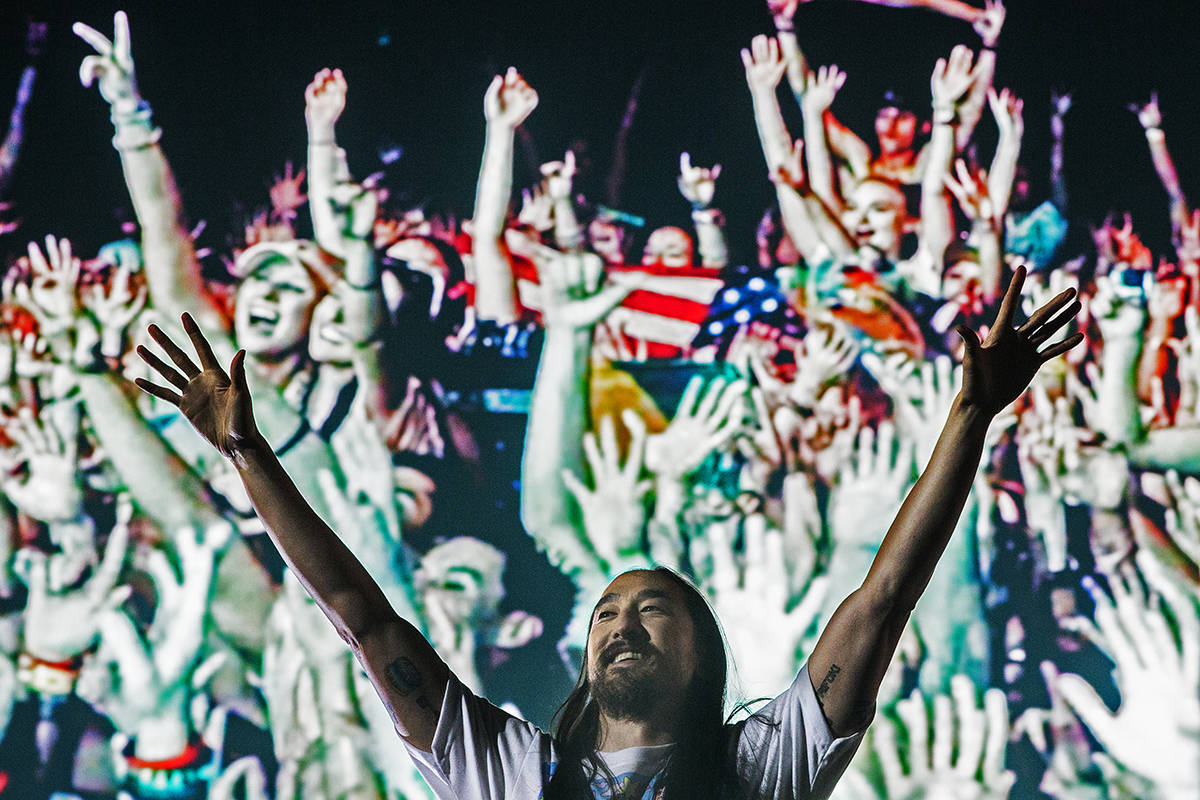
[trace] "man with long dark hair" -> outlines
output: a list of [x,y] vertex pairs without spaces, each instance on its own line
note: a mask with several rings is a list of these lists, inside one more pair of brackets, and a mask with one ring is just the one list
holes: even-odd
[[584,667],[553,738],[465,690],[415,626],[395,613],[370,575],[302,497],[255,425],[245,373],[245,352],[237,352],[226,374],[194,321],[185,313],[182,323],[195,348],[199,365],[155,325],[149,330],[175,367],[141,346],[137,352],[171,387],[138,379],[140,388],[180,407],[199,433],[234,463],[261,519],[290,567],[353,650],[377,690],[420,769],[437,795],[444,798],[644,797],[686,800],[701,797],[825,798],[845,768],[872,717],[879,685],[913,607],[924,589],[962,511],[992,418],[1023,392],[1041,364],[1081,342],[1080,334],[1046,345],[1080,310],[1073,289],[1058,295],[1016,329],[1012,324],[1026,270],[1018,268],[985,341],[964,326],[963,384],[929,463],[892,524],[864,581],[837,609],[793,685],[758,714],[735,726],[723,726],[726,660],[718,627],[701,594],[669,570],[637,570],[620,575],[606,588],[590,619]]

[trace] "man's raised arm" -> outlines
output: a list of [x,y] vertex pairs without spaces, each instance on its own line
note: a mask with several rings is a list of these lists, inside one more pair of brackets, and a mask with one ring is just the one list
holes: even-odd
[[988,426],[996,414],[1020,395],[1043,363],[1083,341],[1078,332],[1063,342],[1038,350],[1080,310],[1074,289],[1068,289],[1035,312],[1019,329],[1011,324],[1026,272],[1019,267],[1009,286],[994,324],[982,344],[975,332],[961,325],[958,331],[965,341],[963,387],[955,401],[926,469],[913,487],[883,541],[863,584],[840,605],[821,635],[809,661],[809,672],[820,703],[835,735],[840,736],[863,728],[872,719],[878,689],[913,607],[924,590],[953,531],[969,493],[982,451]]
[[387,708],[399,734],[416,747],[428,751],[432,743],[442,699],[450,672],[416,627],[394,612],[374,579],[302,496],[255,425],[244,365],[245,351],[237,352],[226,374],[191,315],[183,314],[183,325],[199,357],[200,366],[156,326],[150,326],[150,334],[175,364],[174,368],[143,346],[137,352],[169,386],[163,386],[138,378],[138,387],[179,407],[198,432],[234,464],[259,516],[284,559],[355,654]]

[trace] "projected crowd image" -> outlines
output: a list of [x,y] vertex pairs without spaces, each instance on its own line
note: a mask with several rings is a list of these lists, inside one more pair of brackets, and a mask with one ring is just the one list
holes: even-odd
[[[631,571],[667,567],[715,612],[730,660],[722,716],[747,736],[794,736],[813,762],[776,781],[739,771],[710,796],[884,800],[1183,800],[1200,797],[1200,214],[1184,195],[1196,160],[1172,111],[1195,96],[1152,91],[1088,109],[1097,93],[1063,84],[1027,92],[1000,79],[1023,17],[997,0],[729,3],[749,37],[709,57],[721,104],[686,112],[711,138],[664,140],[652,116],[653,69],[618,87],[608,150],[563,129],[562,89],[540,90],[537,70],[491,62],[473,83],[394,101],[408,115],[426,104],[452,109],[469,131],[427,134],[470,143],[470,158],[445,162],[389,129],[375,91],[386,79],[297,46],[294,63],[261,68],[285,91],[271,106],[237,112],[274,118],[240,145],[271,166],[234,190],[217,185],[227,134],[172,124],[182,106],[217,102],[151,57],[156,24],[112,7],[66,20],[12,22],[14,81],[0,87],[0,107],[13,98],[0,165],[0,800],[406,800],[564,797],[575,727],[552,727],[556,709],[618,721],[642,718],[604,696],[603,669],[635,675],[671,662],[657,605],[605,645]],[[956,39],[931,58],[880,56],[874,75],[824,62],[824,53],[855,49],[853,35],[819,46],[808,22],[823,13],[948,32]],[[605,800],[679,800],[699,796],[669,753],[650,763],[583,757],[577,794]],[[1129,203],[1099,210],[1070,170],[1095,148],[1139,166]],[[831,639],[879,629],[878,668],[855,672]],[[34,190],[42,158],[85,161],[94,176]],[[1127,132],[1138,149],[1104,150],[1087,115]],[[540,760],[518,719],[557,733]],[[57,209],[55,196],[86,195],[90,222]],[[467,190],[461,198],[415,179],[453,173]],[[871,690],[847,713],[837,693],[865,680]],[[213,111],[213,131],[239,127],[234,111]],[[384,638],[409,656],[376,661]],[[775,709],[795,694],[802,724]],[[54,102],[54,126],[36,108]]]

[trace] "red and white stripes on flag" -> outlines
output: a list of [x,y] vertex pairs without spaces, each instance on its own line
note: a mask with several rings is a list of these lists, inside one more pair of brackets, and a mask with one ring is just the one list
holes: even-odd
[[[608,267],[610,272],[639,272],[649,276],[642,287],[632,292],[605,320],[610,329],[634,340],[643,340],[647,343],[646,353],[649,358],[667,358],[679,356],[690,347],[708,314],[710,305],[724,285],[719,276],[719,269],[699,267],[686,268],[634,265]],[[514,274],[517,282],[518,300],[523,309],[539,313],[543,305],[536,266],[530,261],[514,257]]]

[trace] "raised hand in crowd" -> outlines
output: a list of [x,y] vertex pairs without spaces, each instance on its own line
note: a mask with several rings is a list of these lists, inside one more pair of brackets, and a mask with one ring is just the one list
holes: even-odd
[[540,171],[543,177],[542,184],[550,202],[556,243],[558,248],[565,251],[577,250],[582,246],[583,232],[575,215],[573,192],[574,179],[577,171],[575,153],[568,149],[562,159],[541,164]]
[[[739,554],[733,546],[739,517],[709,523],[701,542],[693,542],[693,548],[704,556],[705,563],[698,565],[706,589],[720,618],[725,621],[731,651],[746,697],[772,696],[786,688],[802,661],[801,644],[816,618],[829,586],[826,578],[789,574],[789,561],[784,554],[784,534],[759,513],[742,518],[743,549]],[[798,592],[792,592],[793,585],[802,587]]]
[[80,295],[80,300],[99,327],[99,351],[104,358],[118,360],[127,352],[127,344],[130,327],[146,305],[147,291],[145,284],[133,278],[133,265],[126,262],[113,267],[107,283],[96,283]]
[[1057,800],[1102,800],[1106,794],[1102,784],[1089,778],[1092,756],[1092,749],[1083,725],[1064,700],[1059,690],[1059,672],[1051,661],[1042,661],[1040,668],[1050,699],[1050,709],[1029,708],[1013,722],[1012,735],[1014,739],[1025,736],[1046,763],[1046,768],[1038,785],[1039,789]]
[[206,720],[192,718],[193,700],[204,681],[196,678],[212,671],[198,668],[208,628],[209,599],[217,556],[229,542],[234,528],[222,520],[205,530],[180,531],[171,537],[178,565],[172,564],[164,549],[150,548],[145,554],[144,568],[154,582],[157,598],[155,615],[144,635],[127,613],[115,607],[104,610],[99,617],[100,647],[86,662],[79,679],[79,694],[102,710],[133,743],[133,755],[145,761],[162,761],[183,754],[203,730]]
[[103,98],[116,111],[123,114],[129,114],[136,111],[141,99],[137,89],[131,50],[131,41],[128,17],[124,11],[116,11],[113,17],[114,34],[112,40],[82,22],[74,23],[73,32],[95,49],[95,53],[86,57],[81,64],[79,73],[81,82],[88,88],[95,82]]
[[646,444],[646,468],[654,475],[657,486],[686,479],[716,450],[732,440],[741,424],[746,383],[740,380],[729,381],[718,376],[706,384],[698,375],[690,380],[666,429],[650,436]]
[[[38,664],[57,664],[61,669],[44,673],[56,683],[62,680],[61,664],[72,663],[96,642],[104,612],[117,607],[129,597],[130,586],[118,586],[130,533],[129,526],[130,515],[128,507],[110,530],[97,564],[91,575],[81,582],[53,580],[55,557],[31,547],[22,548],[15,556],[14,571],[29,589],[29,597],[23,618],[22,649],[26,656],[27,669],[38,672]],[[69,683],[76,675],[67,669]]]
[[504,243],[504,232],[512,188],[513,154],[515,130],[532,113],[538,102],[538,94],[514,68],[510,67],[503,75],[497,75],[488,86],[484,98],[484,113],[487,123],[483,158],[476,190],[474,214],[472,220],[473,251],[477,286],[476,312],[478,319],[505,324],[515,321],[517,312],[515,283]]
[[978,689],[968,677],[958,674],[951,680],[951,694],[937,694],[933,699],[932,736],[930,732],[931,722],[925,698],[920,691],[896,703],[896,712],[906,736],[907,746],[902,755],[898,726],[885,716],[877,721],[872,740],[880,765],[887,797],[920,798],[926,800],[1004,800],[1008,797],[1015,781],[1015,773],[1005,769],[1005,750],[1009,735],[1009,714],[1003,691],[994,688],[985,690],[981,709],[977,699]]
[[642,477],[647,435],[644,422],[634,411],[627,409],[620,418],[629,436],[623,464],[614,419],[607,415],[599,420],[598,430],[585,433],[583,446],[591,478],[591,487],[571,471],[563,472],[563,480],[579,507],[587,543],[600,559],[604,569],[602,583],[606,583],[621,572],[631,568],[644,568],[651,563],[647,557],[645,539],[645,498],[652,482]]
[[1182,478],[1176,470],[1169,470],[1166,474],[1166,485],[1169,490],[1169,497],[1171,504],[1166,510],[1166,531],[1172,543],[1196,565],[1200,567],[1200,479],[1191,475]]
[[77,455],[77,428],[60,432],[57,421],[47,411],[37,414],[28,406],[21,406],[16,415],[4,421],[4,433],[14,443],[8,448],[0,449],[0,489],[19,511],[45,523],[74,522],[84,515],[82,480]]
[[974,30],[980,37],[983,47],[991,49],[995,47],[1006,17],[1006,9],[1001,0],[985,0],[985,7],[973,23]]
[[339,168],[344,168],[345,156],[336,143],[335,126],[345,107],[348,85],[341,69],[323,69],[317,73],[305,91],[305,116],[308,132],[308,175],[309,199],[315,237],[325,250],[336,255],[344,255],[341,248],[344,225],[339,224],[333,199],[334,187],[339,181]]
[[896,435],[896,428],[888,419],[878,423],[878,428],[864,427],[859,431],[857,444],[852,456],[844,464],[831,491],[828,519],[829,531],[832,541],[832,563],[850,563],[854,565],[846,574],[862,574],[873,556],[890,520],[894,518],[914,478],[914,453],[916,442],[912,438]]
[[1194,599],[1181,592],[1147,550],[1137,553],[1137,572],[1128,566],[1106,576],[1111,598],[1095,581],[1086,582],[1095,603],[1094,621],[1078,616],[1069,622],[1071,628],[1084,634],[1113,660],[1122,704],[1112,712],[1085,679],[1073,674],[1058,675],[1057,690],[1104,749],[1092,757],[1103,767],[1109,784],[1120,783],[1124,772],[1149,782],[1153,797],[1172,797],[1195,790],[1194,764],[1200,762],[1200,743],[1193,734],[1200,724],[1200,616]]

